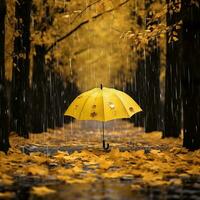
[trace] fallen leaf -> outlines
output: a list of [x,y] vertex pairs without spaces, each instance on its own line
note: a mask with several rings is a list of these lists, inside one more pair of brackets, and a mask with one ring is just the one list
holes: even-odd
[[36,154],[35,156],[35,153],[31,153],[29,159],[30,157],[30,160],[36,163],[41,164],[46,163],[48,159],[46,156],[42,155],[38,155]]
[[172,179],[168,182],[171,184],[176,185],[181,185],[182,183],[181,179],[175,178],[176,179]]
[[109,169],[112,165],[113,167],[113,164],[114,162],[110,160],[107,160],[104,158],[100,159],[99,158],[98,164],[99,162],[99,168],[102,169]]
[[6,185],[12,185],[14,182],[12,177],[6,174],[1,174],[0,177],[0,183]]
[[36,187],[32,187],[31,193],[32,193],[39,196],[45,196],[46,195],[55,193],[56,191],[52,189],[50,189],[45,186],[34,186]]
[[142,189],[142,187],[140,185],[136,184],[132,184],[131,186],[131,190],[134,191],[138,191]]
[[109,172],[104,173],[101,175],[105,178],[109,178],[113,179],[116,178],[120,178],[124,176],[126,174],[122,171],[111,171]]
[[33,175],[46,176],[48,175],[48,169],[46,167],[42,166],[34,165],[32,165],[27,167],[26,166],[25,171],[28,175],[29,174]]
[[13,192],[0,192],[0,199],[10,199],[15,198],[16,194]]

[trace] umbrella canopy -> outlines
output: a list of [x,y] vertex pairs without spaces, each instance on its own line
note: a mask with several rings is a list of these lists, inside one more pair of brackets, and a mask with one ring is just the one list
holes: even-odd
[[124,118],[129,118],[136,113],[142,111],[140,107],[130,96],[125,93],[115,89],[103,87],[101,84],[101,88],[95,88],[86,92],[83,93],[76,98],[70,105],[65,113],[65,115],[71,116],[79,120],[93,120],[102,121],[103,127],[103,146],[104,150],[108,150],[109,148],[109,144],[106,145],[104,138],[104,122],[115,119]]
[[115,119],[124,118],[129,118],[136,113],[142,111],[140,107],[130,96],[125,93],[115,89],[103,87],[102,88],[95,88],[86,92],[83,93],[76,98],[70,105],[65,113],[65,115],[71,116],[79,120],[91,120],[104,121],[104,122]]

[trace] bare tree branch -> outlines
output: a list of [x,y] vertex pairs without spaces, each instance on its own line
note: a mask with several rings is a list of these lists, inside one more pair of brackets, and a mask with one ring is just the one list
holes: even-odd
[[106,14],[118,9],[130,1],[131,0],[125,0],[125,1],[121,3],[115,7],[107,10],[103,12],[99,13],[96,15],[95,15],[90,19],[88,19],[82,22],[75,27],[64,35],[56,40],[54,43],[47,48],[46,53],[48,53],[52,48],[56,46],[56,44],[57,44],[71,35],[76,31],[86,24],[89,23],[91,19],[96,19]]
[[130,1],[131,0],[127,0],[121,3],[115,7],[111,9],[109,9],[92,17],[92,19],[94,19],[98,18],[103,15],[107,13],[109,13],[115,10],[116,10],[124,5]]
[[94,2],[85,7],[79,14],[74,17],[74,19],[69,23],[72,24],[73,24],[76,19],[84,13],[87,9],[100,2],[101,1],[103,0],[98,0]]
[[76,56],[90,49],[89,47],[85,48],[84,48],[77,51],[73,53],[73,56]]

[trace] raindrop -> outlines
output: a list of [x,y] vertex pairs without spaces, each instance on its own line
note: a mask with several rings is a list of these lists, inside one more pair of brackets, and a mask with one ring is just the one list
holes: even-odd
[[72,66],[72,60],[73,59],[69,58],[69,64],[71,77],[73,75]]
[[71,117],[70,124],[70,132],[72,136],[73,133],[73,122]]

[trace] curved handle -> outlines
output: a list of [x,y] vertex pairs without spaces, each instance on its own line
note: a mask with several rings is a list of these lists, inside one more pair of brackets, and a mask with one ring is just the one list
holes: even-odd
[[104,150],[108,150],[109,148],[109,143],[106,143],[104,139],[103,141],[103,148]]

